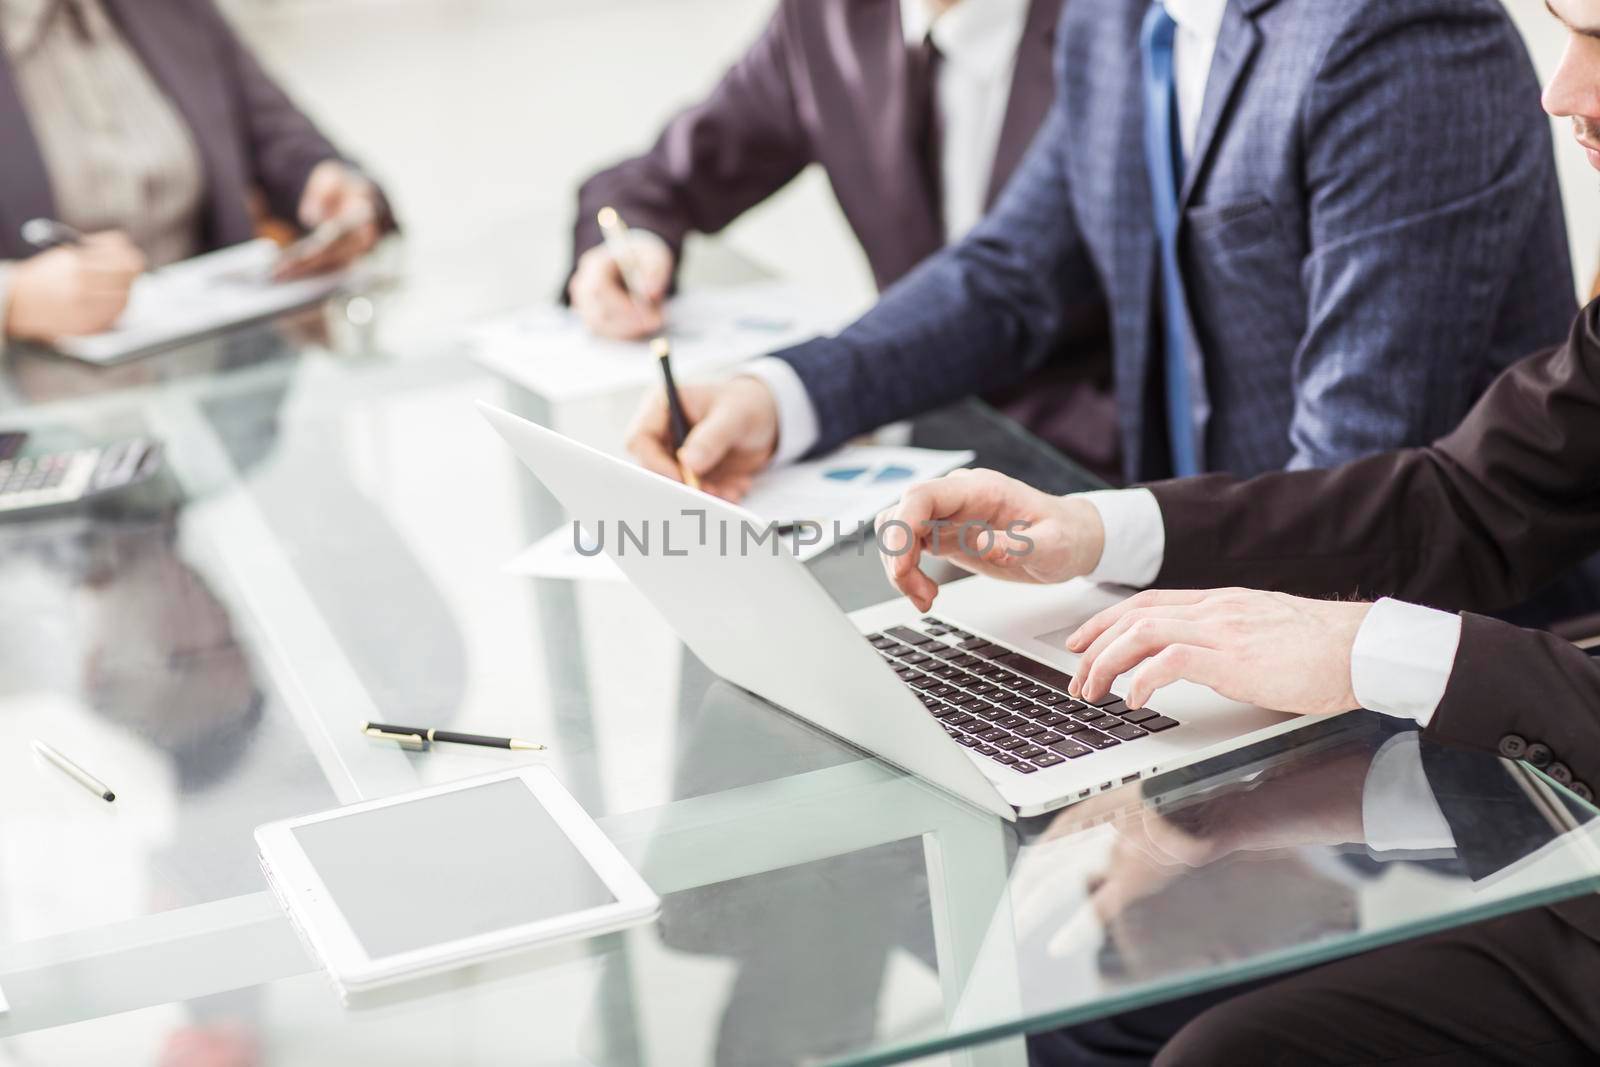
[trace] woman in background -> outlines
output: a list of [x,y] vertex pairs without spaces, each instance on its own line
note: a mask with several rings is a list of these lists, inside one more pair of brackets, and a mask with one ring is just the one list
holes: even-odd
[[[98,332],[114,323],[139,272],[253,238],[263,214],[310,228],[337,220],[340,237],[289,267],[297,275],[346,266],[372,247],[392,222],[382,192],[340,153],[267,75],[209,0],[0,0],[0,198],[0,347],[6,338],[46,342],[61,336]],[[56,219],[87,237],[42,251],[23,239],[22,224],[33,218]]]

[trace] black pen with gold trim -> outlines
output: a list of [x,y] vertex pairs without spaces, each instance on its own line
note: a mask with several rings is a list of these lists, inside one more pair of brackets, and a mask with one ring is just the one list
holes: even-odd
[[547,746],[540,743],[516,738],[500,737],[426,728],[367,722],[360,724],[363,732],[370,737],[395,741],[407,746],[419,748],[431,742],[460,744],[516,750],[545,750]]
[[683,462],[680,453],[690,428],[686,412],[671,369],[671,344],[665,337],[657,337],[652,342],[652,351],[658,360],[662,372],[669,415],[669,430],[673,453],[678,462],[682,481],[691,488],[699,490],[700,483],[693,469]]

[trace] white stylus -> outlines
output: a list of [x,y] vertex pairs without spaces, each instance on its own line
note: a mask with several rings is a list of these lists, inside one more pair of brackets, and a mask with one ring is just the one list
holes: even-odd
[[43,741],[35,739],[31,744],[34,752],[72,778],[91,792],[99,796],[107,802],[115,801],[115,793],[104,783],[54,748]]

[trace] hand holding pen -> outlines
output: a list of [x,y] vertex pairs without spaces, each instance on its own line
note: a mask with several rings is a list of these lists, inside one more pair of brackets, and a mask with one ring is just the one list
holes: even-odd
[[764,383],[753,377],[739,375],[723,381],[686,384],[675,389],[687,434],[681,437],[674,433],[672,407],[666,390],[653,390],[644,400],[627,434],[627,452],[642,466],[674,480],[687,481],[686,474],[695,476],[704,492],[733,501],[743,499],[757,474],[770,465],[778,441],[778,413],[774,396]]
[[95,334],[110,328],[124,312],[135,281],[145,269],[145,257],[124,233],[113,231],[85,234],[57,220],[37,217],[22,224],[20,236],[39,252],[16,263],[11,272],[5,327],[6,334],[22,340],[50,343],[62,337]]
[[590,331],[598,336],[619,340],[641,340],[660,333],[665,327],[664,304],[676,265],[672,250],[662,239],[645,231],[629,229],[616,209],[606,207],[595,218],[603,241],[580,256],[567,290],[568,300]]

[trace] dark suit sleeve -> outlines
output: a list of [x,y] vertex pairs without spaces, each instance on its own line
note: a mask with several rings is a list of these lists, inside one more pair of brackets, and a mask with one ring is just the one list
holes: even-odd
[[1495,745],[1466,744],[1458,746],[1423,742],[1419,752],[1428,784],[1453,836],[1457,858],[1464,873],[1476,882],[1502,871],[1540,849],[1561,832],[1523,790],[1509,770],[1503,770],[1464,748],[1491,748]]
[[[1489,610],[1514,604],[1600,546],[1600,305],[1592,305],[1579,317],[1566,346],[1525,359],[1495,381],[1459,429],[1430,448],[1375,456],[1334,470],[1270,474],[1244,483],[1216,476],[1153,486],[1167,533],[1167,554],[1156,584],[1169,587],[1240,585],[1317,596],[1398,597],[1451,610]],[[1547,745],[1587,785],[1600,784],[1600,664],[1558,637],[1467,613],[1447,691],[1425,732],[1435,739],[1493,751],[1507,734]]]
[[[287,96],[209,0],[193,0],[194,18],[211,27],[235,95],[235,117],[248,152],[252,180],[262,189],[272,214],[278,218],[297,221],[299,200],[311,170],[324,160],[344,158],[340,152]],[[392,224],[386,202],[382,205],[385,226]]]
[[1538,343],[1555,344],[1576,309],[1566,286],[1550,286],[1544,298],[1507,309],[1508,281],[1528,255],[1542,255],[1536,267],[1564,280],[1569,273],[1549,125],[1538,104],[1538,82],[1526,49],[1499,0],[1367,0],[1356,5],[1344,32],[1329,44],[1302,109],[1308,247],[1301,269],[1307,327],[1293,355],[1294,407],[1290,422],[1291,469],[1333,466],[1375,452],[1434,440],[1453,429],[1497,370],[1526,351],[1498,352],[1497,325],[1508,320],[1546,324]]
[[1098,290],[1098,279],[1084,249],[1070,196],[1063,152],[1070,141],[1058,101],[993,211],[964,239],[927,260],[888,291],[871,311],[835,338],[817,339],[776,354],[796,370],[816,411],[820,433],[812,454],[823,452],[862,432],[963,397],[1012,385],[1044,360],[1071,306]]
[[1381,454],[1330,470],[1276,473],[1245,481],[1213,476],[1153,485],[1167,533],[1166,556],[1156,584],[1165,587],[1249,586],[1312,596],[1393,596],[1443,609],[1493,611],[1518,603],[1600,547],[1600,304],[1592,304],[1578,319],[1565,346],[1524,359],[1494,382],[1458,429],[1429,448]]
[[574,259],[602,241],[595,217],[601,206],[614,206],[631,226],[655,232],[678,253],[688,232],[714,233],[783,187],[813,160],[813,152],[795,100],[792,71],[804,62],[789,26],[795,1],[782,4],[761,36],[703,101],[673,118],[648,153],[618,164],[591,177],[580,188],[574,238]]
[[1568,766],[1574,779],[1592,790],[1600,784],[1600,662],[1566,641],[1547,632],[1520,629],[1498,620],[1466,613],[1457,655],[1446,691],[1424,734],[1447,743],[1493,751],[1508,734],[1549,747],[1553,759]]

